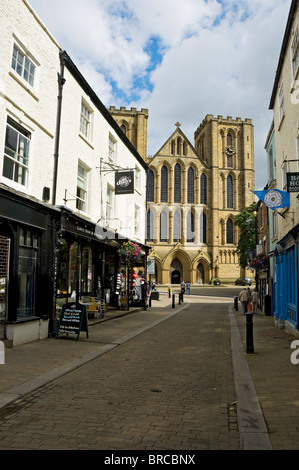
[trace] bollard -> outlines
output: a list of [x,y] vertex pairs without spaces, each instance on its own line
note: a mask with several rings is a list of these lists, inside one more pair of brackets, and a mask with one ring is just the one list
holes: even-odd
[[179,306],[181,303],[181,298],[182,294],[180,292],[179,294]]
[[253,314],[251,310],[250,312],[246,312],[246,353],[250,354],[254,353],[253,334]]
[[151,294],[149,297],[149,307],[151,307],[151,302],[152,298],[151,300]]
[[172,308],[175,308],[175,294],[173,294],[172,297]]
[[235,296],[234,299],[234,308],[237,312],[238,310],[238,296]]
[[181,301],[183,304],[183,291],[181,294]]

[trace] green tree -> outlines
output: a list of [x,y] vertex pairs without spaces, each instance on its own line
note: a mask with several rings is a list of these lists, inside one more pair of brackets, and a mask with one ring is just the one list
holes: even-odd
[[255,250],[256,239],[255,238],[255,216],[253,213],[256,209],[256,203],[254,202],[248,207],[241,211],[239,215],[235,219],[235,223],[240,229],[240,237],[238,242],[236,251],[240,257],[240,263],[239,263],[242,268],[246,268],[248,264],[248,250]]

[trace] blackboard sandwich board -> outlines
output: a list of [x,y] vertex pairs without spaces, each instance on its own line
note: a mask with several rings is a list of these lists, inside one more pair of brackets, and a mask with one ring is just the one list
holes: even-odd
[[57,327],[55,338],[57,338],[60,333],[73,334],[77,335],[76,341],[78,341],[79,337],[81,331],[85,331],[88,339],[88,331],[86,310],[86,306],[76,302],[72,302],[63,305],[62,308],[61,313]]

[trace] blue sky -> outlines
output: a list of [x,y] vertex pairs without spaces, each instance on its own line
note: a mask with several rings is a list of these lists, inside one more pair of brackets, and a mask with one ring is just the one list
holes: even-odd
[[148,131],[148,154],[153,155],[174,131],[177,120],[181,123],[181,128],[190,141],[194,143],[194,133],[206,114],[252,118],[255,130],[256,189],[263,189],[267,181],[264,145],[272,119],[272,113],[268,108],[284,32],[292,0],[184,0],[117,0],[28,0],[55,38],[71,57],[105,106],[149,108]]

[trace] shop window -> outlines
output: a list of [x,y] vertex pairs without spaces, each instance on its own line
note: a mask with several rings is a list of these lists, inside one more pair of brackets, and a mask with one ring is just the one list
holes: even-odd
[[20,229],[19,250],[18,278],[19,282],[19,302],[17,310],[17,317],[18,319],[35,316],[35,302],[36,280],[37,256],[37,234],[29,230]]
[[26,185],[27,181],[28,168],[29,150],[31,135],[27,130],[9,117],[7,119],[4,156],[3,171],[3,176],[24,186]]
[[79,250],[78,249],[78,244],[79,243],[75,242],[70,246],[69,253],[69,267],[68,284],[69,282],[68,292],[72,294],[72,298],[76,292],[77,284],[77,267]]
[[81,273],[81,295],[86,295],[91,294],[92,288],[92,252],[91,247],[88,246],[84,246],[82,252]]

